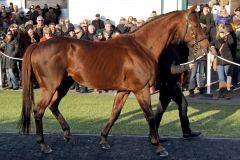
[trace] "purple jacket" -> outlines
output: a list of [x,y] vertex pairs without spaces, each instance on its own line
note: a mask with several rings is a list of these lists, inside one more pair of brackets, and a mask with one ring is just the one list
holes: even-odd
[[232,20],[232,17],[230,15],[225,17],[221,16],[218,16],[215,21],[215,26],[216,26],[219,24],[217,23],[230,24]]

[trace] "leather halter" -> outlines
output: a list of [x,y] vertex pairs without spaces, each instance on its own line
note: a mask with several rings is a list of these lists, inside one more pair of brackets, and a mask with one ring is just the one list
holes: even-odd
[[[191,22],[191,19],[188,18],[193,14],[191,13],[188,17],[187,13],[185,13],[186,25],[184,34],[183,38],[183,42],[184,41],[188,32],[188,28],[189,28],[191,32],[192,40],[188,42],[187,43],[188,47],[194,48],[192,49],[194,50],[193,53],[194,58],[198,57],[197,53],[199,49],[200,50],[201,49],[202,51],[202,48],[200,44],[199,46],[199,42],[204,41],[202,40],[207,39],[207,36],[203,36],[198,38],[197,36],[198,36],[195,31],[196,30],[193,30]],[[203,55],[207,54],[204,52],[203,52],[204,53]]]

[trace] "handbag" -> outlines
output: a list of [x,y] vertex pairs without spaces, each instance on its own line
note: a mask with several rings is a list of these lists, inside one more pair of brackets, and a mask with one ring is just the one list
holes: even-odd
[[213,61],[213,62],[212,66],[214,71],[217,71],[217,57],[215,57]]
[[[217,71],[218,59],[216,56],[213,61],[213,65],[212,63],[213,69],[215,71]],[[224,45],[225,44],[222,44],[219,50],[219,54],[220,53]]]

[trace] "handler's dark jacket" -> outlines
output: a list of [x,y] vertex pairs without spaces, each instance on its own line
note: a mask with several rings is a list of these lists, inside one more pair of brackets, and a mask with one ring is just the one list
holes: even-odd
[[160,89],[162,85],[176,85],[180,80],[180,73],[184,71],[189,69],[189,65],[180,65],[179,55],[178,54],[175,47],[177,46],[171,44],[166,50],[160,58],[159,62],[158,63],[157,82],[156,88],[159,89]]

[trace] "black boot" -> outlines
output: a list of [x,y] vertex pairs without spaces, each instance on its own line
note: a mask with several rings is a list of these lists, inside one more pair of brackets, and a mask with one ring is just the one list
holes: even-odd
[[199,92],[200,94],[204,94],[206,92],[206,88],[205,87],[201,87],[200,89],[199,87]]
[[192,88],[190,91],[189,89],[189,97],[194,97],[195,96],[194,91]]
[[230,100],[231,98],[231,91],[225,90],[225,99]]
[[192,131],[189,133],[184,133],[183,136],[184,139],[190,139],[198,136],[202,134],[201,133],[200,131]]
[[219,89],[218,98],[224,98],[224,89],[222,88]]

